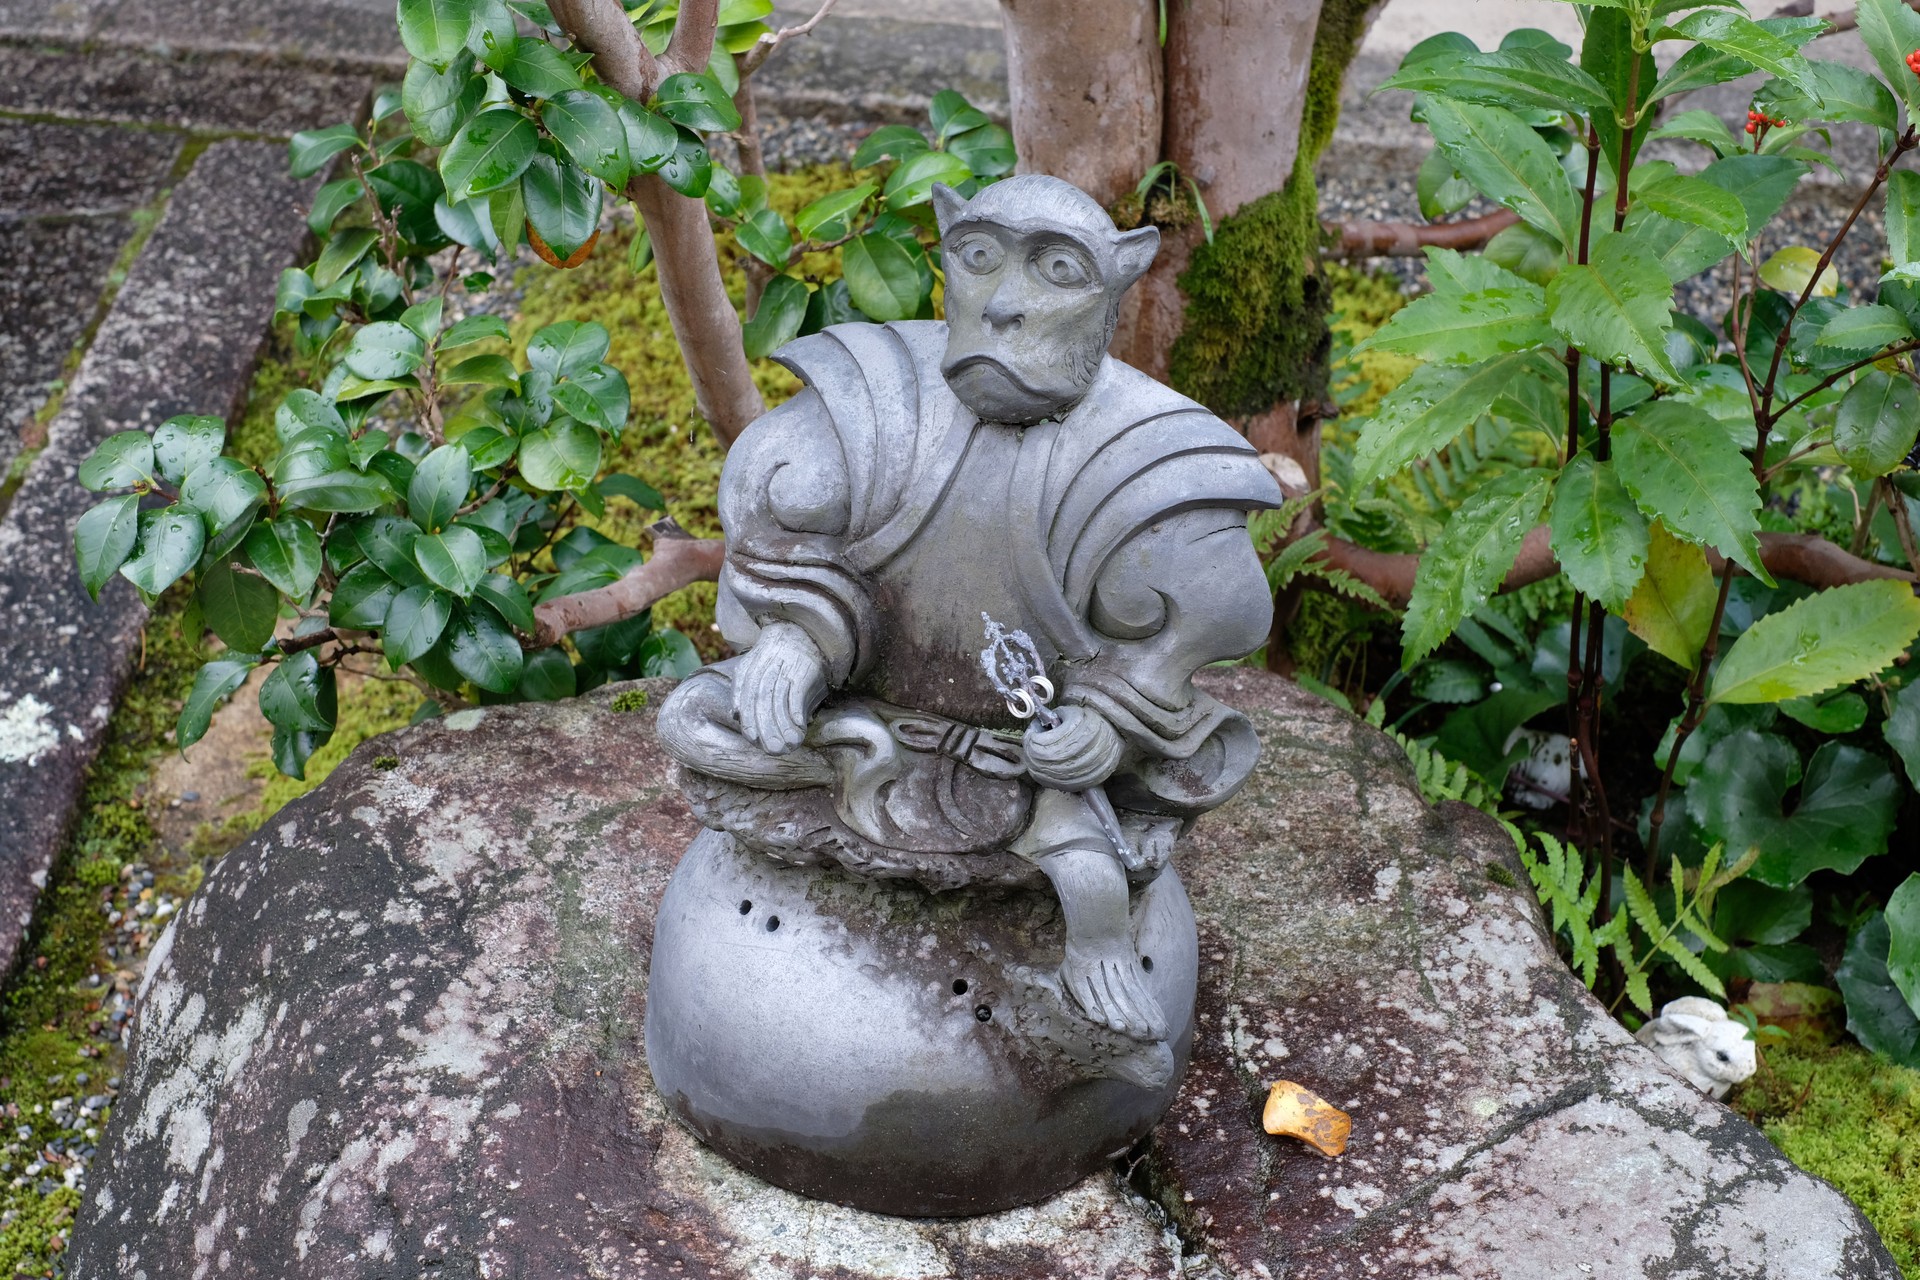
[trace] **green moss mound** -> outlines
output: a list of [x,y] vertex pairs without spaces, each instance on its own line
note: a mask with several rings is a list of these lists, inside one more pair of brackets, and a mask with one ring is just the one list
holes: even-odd
[[1754,1122],[1798,1166],[1829,1181],[1864,1211],[1909,1280],[1920,1278],[1920,1072],[1903,1068],[1852,1043],[1827,1047],[1801,1040],[1763,1050],[1764,1069],[1731,1096],[1728,1102]]

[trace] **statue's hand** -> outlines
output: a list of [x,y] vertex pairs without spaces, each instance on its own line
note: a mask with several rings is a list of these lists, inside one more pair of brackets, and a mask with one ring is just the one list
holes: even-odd
[[1059,709],[1060,722],[1049,730],[1035,722],[1026,729],[1023,743],[1029,776],[1039,785],[1063,791],[1080,792],[1104,782],[1120,764],[1124,744],[1118,733],[1103,716],[1079,706],[1070,705]]
[[743,735],[772,755],[785,755],[804,741],[811,716],[827,693],[828,681],[825,657],[805,630],[788,622],[767,623],[732,675],[734,711]]

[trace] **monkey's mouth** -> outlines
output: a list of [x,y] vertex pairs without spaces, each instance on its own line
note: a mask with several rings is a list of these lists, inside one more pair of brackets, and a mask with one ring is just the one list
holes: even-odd
[[1051,393],[1028,382],[1005,363],[994,356],[983,353],[973,353],[945,363],[942,372],[951,382],[977,370],[984,370],[999,377],[1015,390],[1028,397],[1047,398]]

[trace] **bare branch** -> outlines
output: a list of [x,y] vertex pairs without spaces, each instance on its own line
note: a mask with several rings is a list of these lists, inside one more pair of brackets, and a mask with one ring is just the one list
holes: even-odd
[[1519,217],[1508,210],[1502,209],[1482,216],[1449,223],[1427,224],[1385,221],[1360,221],[1328,225],[1328,231],[1339,238],[1334,251],[1340,257],[1420,257],[1427,246],[1465,251],[1481,248],[1497,233],[1517,223]]
[[549,7],[559,25],[571,36],[578,47],[594,54],[594,66],[601,79],[626,97],[642,103],[651,97],[660,80],[667,74],[647,48],[618,0],[553,0]]
[[800,24],[761,36],[752,48],[738,57],[737,64],[743,81],[761,66],[778,46],[789,39],[810,35],[814,28],[827,17],[838,0],[825,0],[812,17]]
[[[1762,562],[1774,576],[1823,587],[1887,578],[1914,582],[1914,573],[1867,561],[1814,534],[1759,533]],[[1396,608],[1404,607],[1410,598],[1420,558],[1418,553],[1383,553],[1329,536],[1314,563],[1351,574]],[[1541,525],[1527,532],[1514,566],[1500,588],[1504,592],[1545,579],[1560,571],[1551,549],[1547,525]],[[1723,562],[1711,549],[1706,556],[1717,572]]]
[[694,539],[670,519],[653,524],[654,546],[652,557],[619,580],[604,587],[544,602],[535,608],[536,630],[531,647],[551,646],[568,633],[632,618],[669,594],[695,582],[717,580],[726,553],[723,539]]
[[662,71],[667,75],[679,73],[704,71],[711,60],[721,0],[681,0],[669,43],[660,60]]

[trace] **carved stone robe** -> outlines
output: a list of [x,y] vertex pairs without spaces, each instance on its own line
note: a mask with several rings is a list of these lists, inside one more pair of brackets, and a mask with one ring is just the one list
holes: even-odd
[[[1022,428],[980,422],[954,395],[939,370],[947,336],[941,322],[838,326],[788,345],[776,357],[806,383],[805,391],[754,425],[732,450],[719,495],[729,551],[720,584],[719,623],[735,648],[748,649],[763,624],[779,619],[803,627],[827,658],[831,690],[806,746],[833,759],[838,817],[870,843],[939,857],[1012,846],[1029,815],[1032,787],[1019,776],[1016,722],[982,668],[983,612],[1036,640],[1063,704],[1079,704],[1105,717],[1127,742],[1127,760],[1108,788],[1129,830],[1163,832],[1223,802],[1246,780],[1258,748],[1246,719],[1191,686],[1200,665],[1248,653],[1264,641],[1270,615],[1263,574],[1245,531],[1246,511],[1278,505],[1282,494],[1245,439],[1199,405],[1116,360],[1105,358],[1087,395],[1061,419]],[[755,786],[757,748],[716,724],[725,702],[711,685],[686,697],[702,706],[697,732],[687,706],[663,708],[661,729],[689,769]],[[767,773],[770,790],[805,782],[807,767],[789,762]],[[923,767],[903,770],[898,746]]]

